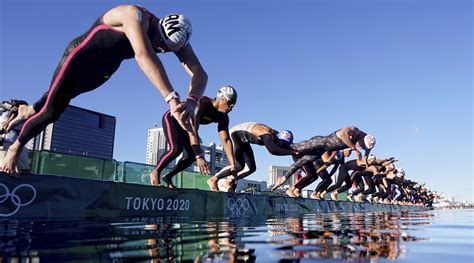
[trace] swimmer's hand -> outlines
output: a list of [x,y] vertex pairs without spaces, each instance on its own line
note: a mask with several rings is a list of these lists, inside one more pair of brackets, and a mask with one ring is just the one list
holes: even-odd
[[191,120],[194,114],[195,110],[197,106],[197,102],[188,99],[187,101],[181,104],[183,109],[180,116],[183,120]]
[[208,164],[205,159],[201,156],[198,156],[196,159],[196,163],[198,167],[201,174],[205,175],[209,175],[210,173],[210,168]]
[[194,108],[187,103],[180,103],[175,106],[174,106],[170,104],[170,110],[172,115],[178,122],[183,129],[188,132],[193,132],[193,130],[191,122],[192,113],[189,112],[194,112]]

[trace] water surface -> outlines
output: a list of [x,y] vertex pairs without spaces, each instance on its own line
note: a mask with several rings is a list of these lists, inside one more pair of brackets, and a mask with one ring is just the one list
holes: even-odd
[[318,260],[333,262],[355,261],[360,262],[396,261],[405,262],[474,262],[474,210],[432,210],[420,212],[327,213],[309,214],[295,218],[257,218],[235,219],[214,219],[206,221],[191,221],[184,218],[122,218],[114,220],[88,220],[36,221],[0,220],[0,255],[5,262],[29,261],[34,262],[143,262],[178,261],[211,262],[306,262]]

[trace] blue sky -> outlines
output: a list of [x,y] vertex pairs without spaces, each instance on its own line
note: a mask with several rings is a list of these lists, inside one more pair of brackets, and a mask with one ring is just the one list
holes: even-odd
[[[472,102],[473,43],[472,38],[472,2],[467,0],[387,0],[357,1],[353,0],[299,1],[134,1],[160,16],[173,12],[185,13],[192,21],[194,30],[191,42],[209,76],[206,95],[213,97],[220,86],[230,84],[238,90],[239,100],[231,116],[231,125],[249,121],[262,122],[276,129],[291,129],[297,142],[315,135],[326,135],[342,127],[354,125],[376,136],[377,144],[374,153],[379,157],[395,156],[400,159],[399,165],[407,171],[408,176],[457,199],[473,201],[472,132],[473,113]],[[34,103],[48,87],[54,70],[68,42],[88,29],[98,16],[123,1],[0,0],[0,99],[20,98]],[[161,116],[168,107],[132,59],[122,63],[121,67],[107,83],[95,91],[78,97],[71,104],[118,117],[114,159],[145,162],[147,129],[161,123]],[[172,54],[159,55],[176,90],[184,94],[190,79]],[[269,165],[290,165],[291,157],[271,157],[262,147],[255,146],[258,171],[248,179],[267,180]],[[219,141],[215,125],[201,126],[201,136],[206,144],[212,141]]]

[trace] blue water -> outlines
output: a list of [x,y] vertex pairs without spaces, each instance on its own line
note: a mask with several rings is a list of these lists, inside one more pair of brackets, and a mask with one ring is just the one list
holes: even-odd
[[307,262],[324,259],[328,262],[382,262],[389,261],[412,262],[474,262],[474,210],[433,210],[424,212],[364,213],[331,213],[312,215],[305,215],[298,218],[258,218],[234,220],[224,219],[216,219],[205,221],[190,221],[183,218],[122,218],[115,220],[96,220],[32,221],[0,220],[0,260],[8,262],[161,262],[165,261],[224,262]]

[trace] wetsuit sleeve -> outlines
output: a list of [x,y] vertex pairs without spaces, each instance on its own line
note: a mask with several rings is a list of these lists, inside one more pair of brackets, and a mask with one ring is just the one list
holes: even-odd
[[331,177],[337,170],[339,166],[344,164],[345,162],[345,157],[342,157],[342,158],[338,160],[335,163],[334,161],[334,165],[332,169],[329,174],[330,174]]
[[202,150],[199,141],[199,132],[198,132],[200,124],[200,121],[205,110],[206,101],[205,103],[206,98],[205,97],[201,97],[193,118],[194,118],[193,125],[193,134],[189,133],[189,137],[192,149],[195,155],[198,156],[202,154]]
[[228,130],[229,122],[229,118],[227,114],[226,114],[219,120],[218,125],[218,132],[225,130]]
[[294,164],[291,165],[288,171],[285,175],[286,180],[287,179],[293,175],[297,170],[301,168],[305,165],[313,162],[320,158],[320,156],[309,155],[305,155],[297,160]]
[[197,108],[195,111],[194,116],[194,125],[196,128],[198,130],[203,116],[206,111],[208,106],[210,103],[209,99],[206,97],[204,96],[200,98]]
[[273,134],[265,134],[260,136],[260,139],[263,141],[264,145],[268,151],[270,153],[273,155],[282,156],[286,155],[290,155],[294,153],[295,152],[291,150],[289,146],[284,147],[284,145],[278,145],[275,140],[276,140],[275,135]]
[[335,163],[329,174],[331,176],[335,173],[340,165],[339,163]]
[[365,149],[365,153],[364,156],[367,157],[368,157],[371,151],[371,149],[368,149],[364,148]]
[[359,135],[360,131],[357,127],[353,126],[352,126],[349,131],[348,134],[349,135],[353,138],[357,137]]

